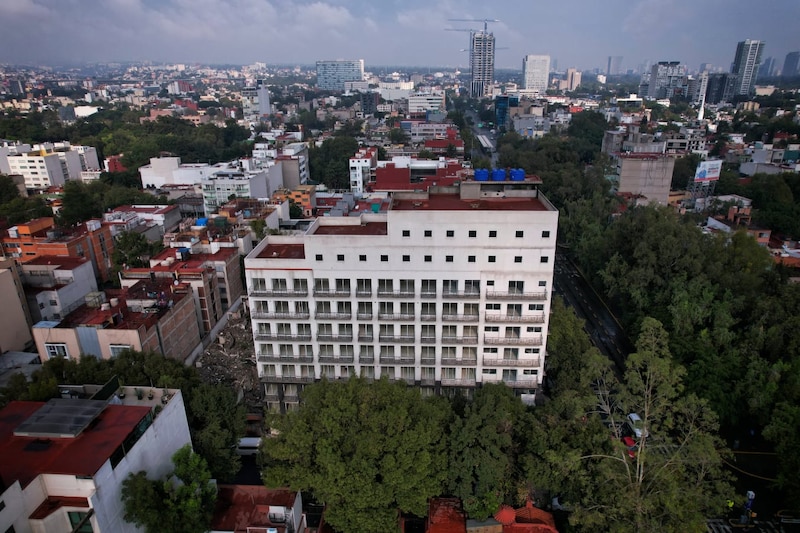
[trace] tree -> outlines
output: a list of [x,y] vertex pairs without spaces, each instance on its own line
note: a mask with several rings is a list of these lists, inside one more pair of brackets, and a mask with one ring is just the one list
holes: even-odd
[[103,211],[102,206],[98,199],[92,195],[88,186],[80,181],[69,180],[64,185],[64,193],[62,199],[62,207],[59,213],[59,222],[65,226],[70,226],[84,222],[92,218],[101,216]]
[[388,134],[388,139],[394,144],[407,144],[410,140],[408,135],[405,131],[400,128],[392,128]]
[[290,201],[289,208],[290,218],[295,219],[299,219],[304,218],[304,214],[302,206],[293,201]]
[[398,511],[424,516],[428,498],[441,494],[446,474],[444,423],[448,416],[447,403],[441,398],[423,399],[418,390],[383,379],[372,384],[361,379],[352,378],[346,382],[321,382],[306,387],[300,409],[273,421],[278,434],[265,449],[266,466],[263,475],[268,486],[290,486],[294,489],[311,491],[317,500],[326,504],[326,520],[335,528],[345,531],[391,531],[396,529]]
[[123,231],[115,239],[115,246],[112,259],[115,266],[121,268],[123,264],[132,267],[141,267],[149,264],[149,259],[163,247],[160,243],[150,243],[143,234],[130,231]]
[[253,232],[258,240],[263,239],[266,233],[266,221],[263,219],[255,219],[250,222],[250,227]]
[[0,205],[3,205],[11,201],[20,197],[19,189],[10,176],[4,174],[0,174]]
[[187,444],[176,452],[172,458],[174,469],[166,480],[149,480],[145,471],[129,474],[122,484],[122,499],[124,507],[125,520],[145,529],[149,533],[168,531],[179,533],[202,533],[208,531],[211,522],[216,496],[216,488],[211,482],[211,475],[204,459],[191,450],[191,445]]
[[214,478],[223,481],[230,481],[240,469],[241,462],[236,452],[236,445],[245,432],[246,413],[244,407],[238,403],[231,386],[203,384],[191,392],[187,407],[190,428],[197,453],[207,461],[209,470]]

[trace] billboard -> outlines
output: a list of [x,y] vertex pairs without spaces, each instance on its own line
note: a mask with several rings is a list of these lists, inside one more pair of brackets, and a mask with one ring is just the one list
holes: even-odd
[[703,161],[698,166],[694,178],[694,182],[707,182],[719,180],[722,164],[722,160],[713,160],[711,161]]

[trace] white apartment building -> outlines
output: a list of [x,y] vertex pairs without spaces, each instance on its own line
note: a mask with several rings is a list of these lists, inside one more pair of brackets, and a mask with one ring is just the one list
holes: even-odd
[[204,211],[206,215],[216,213],[219,207],[227,203],[232,195],[239,198],[268,198],[277,190],[283,187],[282,162],[278,162],[262,170],[250,171],[237,167],[218,170],[212,175],[203,177],[200,181],[204,204]]
[[143,188],[160,188],[166,185],[192,185],[200,182],[203,177],[208,176],[219,170],[208,164],[182,164],[179,157],[150,158],[150,163],[138,168]]
[[550,64],[550,55],[526,55],[523,59],[523,90],[528,91],[532,91],[538,94],[545,94],[548,87]]
[[433,92],[415,93],[410,95],[408,98],[408,113],[413,114],[425,113],[428,111],[437,111],[446,112],[445,92],[441,91],[435,91]]
[[96,148],[87,146],[72,146],[68,141],[56,143],[44,143],[31,146],[25,145],[4,143],[0,148],[0,173],[13,174],[18,174],[23,176],[26,188],[33,189],[43,189],[53,186],[62,186],[66,180],[82,180],[82,172],[100,168]]
[[362,212],[357,216],[317,218],[304,233],[268,236],[245,258],[246,279],[259,375],[264,385],[268,409],[283,410],[295,408],[303,385],[321,379],[345,379],[352,375],[405,381],[423,388],[423,394],[469,394],[484,382],[502,382],[513,388],[524,401],[532,404],[543,377],[555,253],[558,212],[538,190],[540,181],[515,173],[511,180],[465,181],[454,187],[433,187],[427,192],[393,192],[391,206],[386,212]]
[[364,78],[364,59],[354,60],[316,61],[317,87],[322,90],[339,91],[344,91],[344,83],[350,81],[362,81]]
[[45,320],[58,321],[85,302],[86,295],[98,289],[91,261],[85,258],[57,257],[53,256],[40,256],[20,265],[22,283],[25,287],[27,300],[33,323]]

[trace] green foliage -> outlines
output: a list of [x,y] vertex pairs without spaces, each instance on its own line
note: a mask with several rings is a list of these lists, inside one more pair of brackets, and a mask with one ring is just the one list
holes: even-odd
[[410,140],[408,135],[405,131],[400,128],[395,127],[390,130],[388,134],[388,138],[391,143],[396,144],[407,144]]
[[53,212],[42,196],[32,196],[27,198],[17,197],[12,199],[0,205],[0,217],[4,217],[8,224],[15,224],[24,222],[41,217],[49,217],[53,216]]
[[337,136],[326,140],[319,148],[312,146],[309,151],[309,165],[312,179],[325,185],[332,189],[344,189],[349,187],[349,158],[353,156],[358,148],[358,143],[354,138],[346,136]]
[[299,219],[304,217],[303,207],[293,201],[290,201],[289,210],[290,218],[295,219]]
[[145,529],[149,533],[164,531],[171,531],[183,533],[201,533],[207,531],[210,525],[216,499],[216,488],[211,482],[211,475],[204,459],[192,451],[190,445],[185,445],[173,455],[174,472],[165,480],[148,480],[145,471],[130,474],[122,483],[122,498],[124,506],[125,520]]
[[115,245],[112,260],[116,268],[121,269],[122,265],[126,265],[132,267],[139,267],[148,266],[150,257],[158,253],[163,247],[161,242],[150,243],[143,234],[130,231],[123,231],[115,237]]
[[446,474],[445,438],[441,429],[448,416],[448,406],[440,399],[422,400],[418,390],[384,380],[370,384],[361,379],[351,379],[347,382],[320,382],[307,387],[299,410],[274,421],[278,434],[265,449],[266,457],[265,481],[268,486],[289,486],[295,489],[311,491],[316,499],[326,503],[326,521],[339,530],[371,532],[396,530],[398,510],[421,516],[425,514],[428,498],[441,494]]
[[266,233],[266,221],[263,219],[255,219],[250,222],[250,226],[256,237],[259,240],[263,239]]
[[19,189],[10,176],[4,174],[0,174],[0,205],[3,205],[20,197]]
[[208,467],[213,477],[223,482],[232,480],[240,468],[241,463],[236,451],[238,440],[244,435],[246,413],[244,407],[239,404],[231,387],[224,385],[213,385],[203,384],[192,391],[187,410],[189,414],[189,423],[192,434],[192,440],[197,451],[208,463]]
[[92,218],[96,218],[102,216],[103,208],[97,197],[93,194],[89,186],[79,181],[69,180],[64,185],[64,193],[62,199],[62,207],[58,214],[60,223],[65,226],[71,226],[83,222]]

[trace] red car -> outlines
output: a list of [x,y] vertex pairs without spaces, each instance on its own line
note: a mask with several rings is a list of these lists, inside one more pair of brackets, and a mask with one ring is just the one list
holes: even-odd
[[627,453],[630,459],[634,459],[636,456],[636,452],[638,448],[638,445],[632,437],[628,436],[623,436],[621,441],[627,449]]

